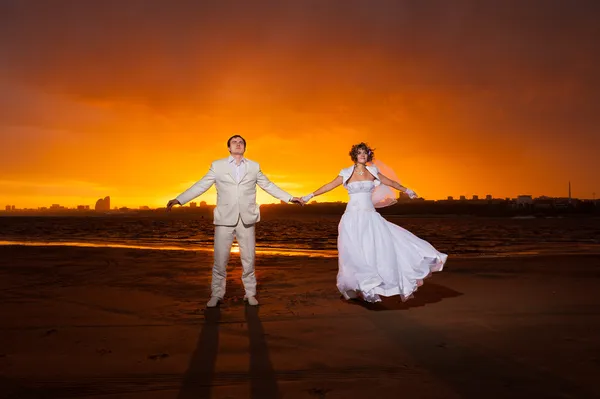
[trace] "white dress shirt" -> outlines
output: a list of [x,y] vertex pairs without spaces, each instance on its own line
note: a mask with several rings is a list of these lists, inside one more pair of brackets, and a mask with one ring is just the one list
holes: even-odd
[[242,157],[239,164],[240,165],[236,164],[236,161],[234,157],[230,155],[228,158],[228,161],[232,172],[232,176],[235,178],[237,183],[239,183],[242,177],[243,177],[246,170],[246,162],[245,158]]

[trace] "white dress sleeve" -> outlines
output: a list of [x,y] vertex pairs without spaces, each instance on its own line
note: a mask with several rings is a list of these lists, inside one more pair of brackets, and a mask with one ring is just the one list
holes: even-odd
[[377,167],[374,165],[372,164],[367,166],[367,170],[373,175],[375,179],[374,184],[377,187],[381,185],[381,181],[379,179],[379,171]]
[[353,166],[351,167],[346,168],[342,169],[339,173],[339,176],[342,176],[343,180],[342,184],[344,185],[342,186],[346,186],[347,181],[349,180],[352,175],[354,167]]

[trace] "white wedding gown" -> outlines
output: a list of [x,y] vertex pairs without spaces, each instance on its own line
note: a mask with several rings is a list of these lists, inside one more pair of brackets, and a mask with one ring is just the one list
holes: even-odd
[[422,284],[423,279],[432,272],[441,271],[447,258],[446,254],[438,252],[432,245],[399,226],[385,220],[375,209],[371,197],[376,185],[373,181],[355,181],[344,185],[349,193],[350,199],[338,227],[339,233],[338,237],[339,269],[337,279],[337,287],[346,299],[360,297],[369,302],[379,302],[381,296],[400,295],[404,301]]

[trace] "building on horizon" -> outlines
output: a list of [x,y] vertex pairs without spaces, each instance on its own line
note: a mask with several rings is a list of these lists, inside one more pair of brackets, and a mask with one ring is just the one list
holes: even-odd
[[96,203],[95,206],[95,210],[98,211],[110,211],[110,196],[108,196],[103,199],[99,199]]
[[516,200],[516,205],[519,206],[524,206],[533,205],[533,199],[532,195],[518,195],[517,199]]
[[403,192],[399,191],[397,199],[397,202],[407,202],[411,201],[411,199],[408,194],[407,194]]

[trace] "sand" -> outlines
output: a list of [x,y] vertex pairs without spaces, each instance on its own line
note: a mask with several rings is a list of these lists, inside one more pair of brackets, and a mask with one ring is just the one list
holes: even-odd
[[261,256],[257,262],[259,308],[244,305],[238,256],[232,256],[225,303],[215,309],[203,309],[209,296],[211,253],[56,247],[0,247],[0,398],[386,398],[584,398],[600,396],[600,257],[591,255],[460,259],[450,257],[445,270],[430,277],[409,302],[390,297],[376,305],[343,301],[335,288],[336,258]]

